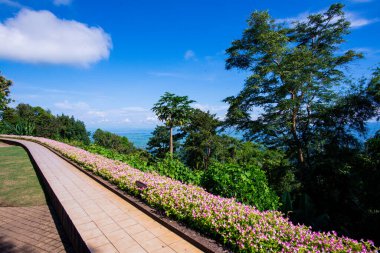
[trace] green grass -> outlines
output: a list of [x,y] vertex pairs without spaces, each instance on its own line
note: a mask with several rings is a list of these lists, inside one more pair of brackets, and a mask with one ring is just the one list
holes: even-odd
[[10,146],[6,147],[0,147],[0,206],[33,206],[46,204],[45,196],[32,164],[26,152],[23,148],[16,146]]

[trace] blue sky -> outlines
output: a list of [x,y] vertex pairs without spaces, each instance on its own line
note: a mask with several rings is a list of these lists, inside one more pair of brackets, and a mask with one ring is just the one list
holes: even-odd
[[[242,87],[246,73],[237,71],[226,71],[224,67],[224,51],[234,39],[238,39],[246,26],[245,21],[253,10],[268,10],[274,18],[289,21],[305,18],[308,14],[322,11],[335,1],[290,0],[286,1],[238,0],[189,0],[173,1],[165,0],[157,1],[151,0],[125,1],[36,0],[22,1],[0,0],[0,69],[7,78],[13,80],[12,97],[16,100],[16,104],[22,102],[49,109],[55,114],[66,113],[84,121],[90,129],[98,127],[111,130],[119,130],[131,128],[152,128],[158,123],[150,109],[163,93],[167,91],[180,95],[186,95],[197,102],[193,105],[204,110],[209,110],[222,118],[228,107],[222,101],[225,97],[237,94]],[[341,50],[355,49],[364,53],[366,58],[352,64],[348,71],[354,76],[369,75],[370,69],[380,63],[380,0],[348,0],[344,2],[347,16],[352,23],[352,31]]]

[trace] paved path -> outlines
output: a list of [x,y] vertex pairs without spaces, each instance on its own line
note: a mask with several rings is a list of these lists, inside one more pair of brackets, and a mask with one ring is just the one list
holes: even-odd
[[90,251],[95,252],[130,252],[134,253],[147,252],[159,253],[188,252],[201,252],[200,250],[158,223],[148,216],[131,205],[121,198],[81,172],[76,168],[46,148],[36,143],[22,140],[16,140],[27,147],[57,197]]
[[[57,215],[52,208],[45,204],[45,205],[19,207],[0,206],[0,253],[35,252],[61,252],[74,253],[74,252],[68,239],[64,232]],[[0,141],[0,152],[2,147],[10,147],[12,146]]]
[[59,223],[55,214],[51,211],[47,205],[41,205],[43,206],[21,207],[0,207],[0,252],[5,253],[34,252],[61,252],[74,253],[73,249],[72,249],[67,237],[64,234],[63,229]]

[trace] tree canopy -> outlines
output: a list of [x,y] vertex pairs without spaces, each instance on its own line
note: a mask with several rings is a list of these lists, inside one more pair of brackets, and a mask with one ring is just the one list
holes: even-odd
[[211,161],[211,159],[215,154],[218,148],[219,141],[219,137],[217,134],[218,127],[222,124],[216,117],[216,115],[211,114],[208,112],[204,112],[198,109],[194,109],[192,113],[189,116],[189,121],[190,123],[181,128],[186,137],[184,144],[184,151],[186,163],[191,167],[197,169],[207,169]]
[[191,110],[190,104],[194,102],[193,100],[189,100],[187,96],[177,96],[174,94],[167,92],[162,96],[161,96],[159,100],[152,109],[156,114],[159,120],[163,121],[170,131],[170,143],[169,148],[170,154],[173,154],[173,128],[176,127],[182,126],[189,121],[189,115],[192,109]]
[[[304,21],[296,21],[291,27],[278,23],[269,16],[268,12],[254,12],[248,20],[248,27],[243,33],[241,39],[233,41],[231,47],[227,50],[228,58],[226,62],[227,69],[236,68],[246,70],[250,73],[241,92],[236,96],[226,98],[225,101],[230,104],[227,117],[228,123],[246,131],[248,138],[265,141],[269,145],[285,145],[291,154],[292,152],[302,166],[305,162],[305,154],[311,141],[313,133],[318,126],[316,122],[320,116],[320,112],[333,103],[337,95],[335,91],[344,79],[345,75],[342,68],[348,63],[363,56],[351,50],[344,53],[338,54],[339,47],[344,41],[344,35],[348,34],[350,24],[345,17],[342,4],[332,4],[328,10],[323,13],[311,15]],[[252,119],[250,112],[258,106],[264,110],[263,114],[256,119]]]
[[[231,47],[227,49],[226,69],[243,69],[248,75],[243,88],[237,95],[224,99],[229,105],[226,122],[227,126],[236,126],[239,130],[243,130],[247,139],[263,143],[267,148],[283,150],[293,168],[280,173],[286,181],[276,180],[274,188],[283,192],[283,211],[290,211],[292,221],[308,224],[316,229],[327,230],[333,229],[343,233],[353,235],[357,238],[367,236],[379,240],[374,231],[380,220],[378,206],[373,203],[378,194],[368,188],[375,189],[374,181],[378,180],[378,164],[370,152],[376,148],[378,135],[368,141],[364,151],[362,141],[357,137],[366,134],[366,122],[379,114],[379,101],[380,73],[379,68],[375,69],[370,80],[349,78],[348,72],[351,61],[362,58],[361,54],[350,50],[342,52],[341,48],[350,29],[350,24],[347,20],[341,4],[333,4],[324,12],[310,15],[304,20],[295,21],[292,25],[282,24],[271,18],[267,12],[253,12],[248,21],[248,27],[243,33],[241,38],[232,42]],[[267,175],[270,181],[285,167],[280,166]],[[263,113],[256,118],[251,113],[259,107]]]
[[12,81],[7,79],[2,75],[1,76],[1,71],[0,74],[0,120],[1,118],[1,114],[4,110],[6,107],[12,100],[13,99],[9,98],[10,92],[10,88],[12,84]]
[[71,116],[63,115],[53,115],[49,110],[45,110],[38,106],[34,107],[28,104],[20,103],[14,108],[6,108],[3,113],[2,126],[0,129],[1,132],[5,133],[21,135],[31,135],[63,140],[78,141],[88,144],[90,141],[85,125],[82,121],[78,120]]
[[97,129],[94,133],[93,135],[94,143],[103,147],[108,148],[120,153],[124,154],[133,153],[136,149],[133,144],[134,143],[131,143],[127,137],[117,135],[110,132],[99,129]]

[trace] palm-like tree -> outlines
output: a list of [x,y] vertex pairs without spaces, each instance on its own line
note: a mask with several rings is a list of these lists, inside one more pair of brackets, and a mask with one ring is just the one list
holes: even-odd
[[191,103],[196,102],[188,99],[188,96],[177,96],[174,94],[167,92],[163,95],[159,100],[152,109],[155,113],[160,121],[163,121],[170,130],[170,151],[169,151],[172,156],[173,152],[173,128],[182,126],[189,122],[189,115],[193,109],[190,106]]

